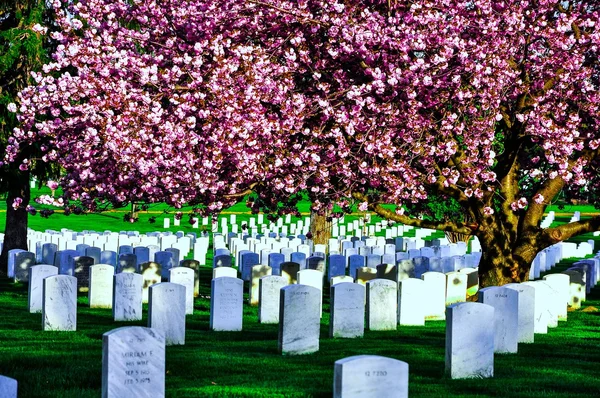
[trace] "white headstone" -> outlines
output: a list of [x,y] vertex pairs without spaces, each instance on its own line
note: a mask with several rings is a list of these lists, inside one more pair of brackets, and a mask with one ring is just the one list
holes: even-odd
[[102,365],[102,398],[117,398],[128,397],[151,398],[161,398],[165,396],[165,339],[158,330],[137,326],[117,328],[103,334]]
[[221,277],[227,277],[236,278],[237,276],[237,271],[235,268],[229,267],[217,267],[213,269],[213,279]]
[[553,290],[556,300],[556,309],[559,321],[567,321],[567,310],[569,298],[570,290],[570,279],[568,275],[564,274],[551,274],[543,277],[543,278],[550,286]]
[[426,308],[424,304],[427,300],[425,293],[425,283],[423,280],[414,278],[408,278],[399,282],[398,303],[398,325],[409,325],[420,326],[425,324],[425,312]]
[[90,308],[112,308],[113,290],[114,280],[113,282],[114,271],[114,267],[106,264],[98,264],[90,267],[90,287],[88,295]]
[[516,290],[503,287],[492,286],[479,290],[478,297],[479,302],[492,306],[494,309],[494,325],[495,333],[494,344],[496,353],[518,353],[518,324],[519,294]]
[[301,284],[314,287],[320,290],[320,300],[319,311],[320,317],[322,314],[322,302],[323,280],[323,272],[317,270],[309,269],[304,269],[299,271],[297,275],[298,279],[298,284]]
[[467,283],[467,275],[462,273],[456,272],[450,272],[446,274],[447,279],[446,288],[446,306],[456,303],[466,301]]
[[358,355],[336,361],[334,367],[334,398],[408,398],[409,367],[407,363],[395,359],[372,355]]
[[181,345],[185,344],[185,304],[186,298],[185,294],[186,290],[185,286],[175,283],[164,282],[150,286],[149,291],[148,320],[148,327],[153,328],[162,333],[165,337],[165,345]]
[[425,320],[445,320],[446,300],[446,275],[440,272],[425,272],[421,276],[425,284],[424,288],[426,296],[426,300],[423,304],[425,308]]
[[66,275],[56,275],[47,277],[43,281],[42,325],[43,331],[75,331],[77,323],[77,278]]
[[536,281],[520,283],[520,285],[528,286],[534,288],[534,322],[533,326],[535,334],[547,334],[548,325],[549,317],[549,313],[546,308],[548,304],[545,300],[545,295],[546,287],[542,286],[542,282]]
[[265,276],[272,275],[272,267],[265,265],[254,265],[251,270],[251,282],[249,285],[249,300],[251,306],[258,306],[260,297],[259,296],[259,280]]
[[142,319],[142,287],[143,280],[142,275],[134,273],[119,273],[114,275],[113,304],[113,317],[115,321],[133,321]]
[[330,283],[331,286],[333,286],[340,283],[354,283],[354,278],[350,277],[352,276],[344,275],[338,275],[340,276],[335,276],[331,278]]
[[320,317],[319,313],[321,292],[317,289],[310,286],[296,284],[283,287],[280,291],[280,316],[278,346],[279,352],[285,355],[296,355],[313,353],[319,350]]
[[279,322],[280,307],[280,290],[282,287],[287,286],[287,279],[281,276],[269,275],[259,279],[259,308],[258,312],[259,322],[268,324],[277,323]]
[[340,283],[330,287],[331,306],[330,327],[330,337],[352,338],[364,336],[365,313],[366,291],[363,285],[352,283]]
[[174,267],[169,270],[169,282],[179,284],[185,286],[185,314],[189,315],[193,314],[194,306],[194,270],[190,268],[186,267]]
[[49,276],[58,275],[58,267],[45,264],[41,264],[29,268],[28,304],[28,306],[30,313],[38,313],[42,311],[43,291],[43,279]]
[[5,398],[17,398],[18,383],[17,380],[4,376],[0,375],[0,397]]
[[531,286],[513,283],[515,284],[509,284],[502,286],[511,289],[518,291],[518,343],[534,343],[535,308],[535,289]]
[[211,280],[211,294],[210,329],[216,331],[242,331],[243,305],[243,282],[241,279],[228,277],[221,277]]
[[397,282],[385,279],[375,279],[367,282],[366,286],[367,304],[367,326],[369,330],[396,330],[397,324]]
[[485,304],[469,302],[454,304],[448,307],[446,311],[446,333],[445,366],[446,373],[453,379],[472,378],[488,378],[493,377],[494,363],[494,328],[490,326],[494,324],[494,308]]

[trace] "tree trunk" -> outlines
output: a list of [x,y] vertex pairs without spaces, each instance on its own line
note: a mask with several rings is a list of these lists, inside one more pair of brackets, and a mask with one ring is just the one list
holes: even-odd
[[[0,274],[7,275],[8,267],[8,251],[14,249],[21,249],[28,250],[27,243],[27,237],[28,215],[26,208],[30,200],[29,172],[18,173],[18,181],[10,185],[15,188],[8,192],[6,201],[7,205],[4,243],[0,257]],[[16,197],[21,197],[23,200],[20,207],[15,210],[12,205]]]
[[311,211],[311,219],[310,232],[312,235],[312,240],[314,244],[328,244],[328,240],[331,238],[332,228],[331,215],[331,211],[329,210],[322,215],[320,215],[313,211]]
[[501,286],[510,283],[520,283],[528,280],[530,267],[538,250],[528,243],[514,242],[501,238],[501,234],[485,234],[477,236],[481,242],[482,252],[482,257],[479,266],[479,284],[480,288],[494,286]]

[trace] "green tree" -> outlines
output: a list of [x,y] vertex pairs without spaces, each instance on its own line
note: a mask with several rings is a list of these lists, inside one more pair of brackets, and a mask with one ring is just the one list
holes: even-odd
[[[14,113],[10,112],[8,104],[14,103],[20,90],[33,82],[32,72],[40,70],[43,64],[48,61],[48,55],[51,45],[47,32],[53,21],[52,10],[44,0],[0,0],[0,150],[4,153],[11,133],[18,123]],[[0,273],[6,273],[8,251],[15,248],[27,249],[27,225],[28,215],[27,208],[30,198],[30,177],[35,176],[39,182],[57,174],[57,167],[48,163],[36,161],[40,148],[35,145],[31,145],[19,154],[19,161],[12,164],[3,164],[0,168],[0,191],[6,195],[7,209],[4,244],[0,259]],[[22,171],[18,166],[26,159],[31,162],[28,170]],[[15,198],[22,198],[22,202],[14,208]]]

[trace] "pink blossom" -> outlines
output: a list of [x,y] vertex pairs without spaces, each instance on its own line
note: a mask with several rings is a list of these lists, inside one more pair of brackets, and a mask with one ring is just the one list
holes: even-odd
[[57,189],[59,185],[58,182],[50,180],[47,183],[47,187],[51,189],[53,191]]
[[358,209],[359,211],[363,212],[368,210],[368,203],[366,202],[361,202],[360,204],[359,202]]
[[488,215],[492,215],[494,214],[494,210],[490,207],[484,207],[483,211],[485,215],[490,216]]
[[16,197],[13,202],[12,205],[13,209],[16,210],[20,207],[23,201],[24,200],[20,197]]
[[544,196],[538,193],[533,198],[534,202],[538,204],[542,204],[544,201]]

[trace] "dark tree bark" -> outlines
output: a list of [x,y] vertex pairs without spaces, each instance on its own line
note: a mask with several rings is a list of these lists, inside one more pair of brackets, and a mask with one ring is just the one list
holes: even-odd
[[[8,251],[14,249],[22,249],[27,250],[27,238],[28,216],[26,208],[30,200],[29,172],[18,172],[11,185],[12,189],[8,192],[6,201],[7,205],[6,220],[4,232],[5,234],[3,246],[0,258],[0,274],[6,275],[8,268]],[[15,210],[12,205],[17,196],[23,199],[21,206]]]

